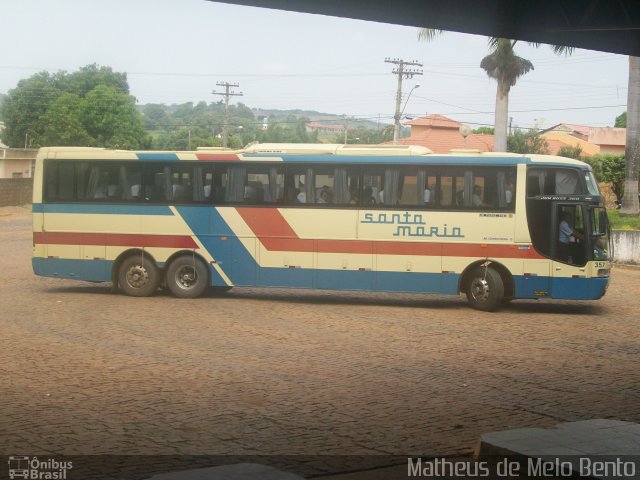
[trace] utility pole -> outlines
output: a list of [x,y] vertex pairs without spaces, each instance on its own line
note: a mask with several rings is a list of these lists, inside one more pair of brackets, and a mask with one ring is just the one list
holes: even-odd
[[402,80],[405,78],[413,78],[414,75],[421,75],[423,74],[422,70],[407,68],[405,67],[421,67],[424,65],[416,61],[405,61],[401,59],[393,58],[395,59],[385,58],[385,63],[391,63],[395,65],[393,72],[398,76],[398,81],[396,97],[396,105],[394,119],[394,136],[393,143],[397,144],[399,139],[401,111],[402,87]]
[[226,148],[228,144],[228,119],[229,113],[228,109],[230,96],[241,96],[244,94],[242,92],[238,93],[231,92],[230,88],[239,86],[239,84],[235,83],[232,84],[227,82],[217,82],[216,85],[226,88],[224,92],[216,92],[216,90],[212,90],[212,94],[217,95],[221,95],[225,97],[225,110],[224,114],[223,135],[223,148]]
[[344,144],[346,145],[348,142],[348,134],[349,118],[345,116],[344,135]]

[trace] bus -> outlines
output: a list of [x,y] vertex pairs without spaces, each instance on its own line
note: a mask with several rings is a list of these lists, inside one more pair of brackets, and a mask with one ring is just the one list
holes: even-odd
[[[302,144],[255,144],[238,151],[212,148],[193,151],[131,151],[73,147],[40,148],[36,161],[33,200],[33,268],[36,275],[99,282],[112,282],[114,288],[133,296],[151,296],[162,286],[178,297],[194,299],[208,290],[226,291],[234,287],[272,287],[466,295],[471,307],[491,312],[513,299],[554,299],[593,300],[601,298],[607,289],[611,267],[610,231],[603,199],[590,166],[580,161],[556,156],[491,153],[466,149],[438,155],[421,146]],[[572,231],[561,245],[561,222],[569,223]]]

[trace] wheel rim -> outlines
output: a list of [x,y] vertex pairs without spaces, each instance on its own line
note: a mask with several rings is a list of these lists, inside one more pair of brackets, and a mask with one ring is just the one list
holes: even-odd
[[196,269],[192,266],[185,265],[176,270],[175,275],[175,284],[182,289],[186,290],[194,288],[198,281],[198,275]]
[[149,273],[147,269],[142,265],[133,265],[127,270],[126,275],[126,280],[128,284],[133,288],[142,288],[149,283]]
[[476,278],[472,281],[470,289],[471,293],[474,300],[479,303],[486,303],[490,296],[490,290],[488,282],[483,278]]

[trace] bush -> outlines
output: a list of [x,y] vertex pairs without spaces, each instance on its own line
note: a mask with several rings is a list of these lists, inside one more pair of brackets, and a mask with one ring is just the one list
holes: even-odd
[[622,199],[624,191],[625,173],[625,159],[624,154],[598,154],[582,159],[592,166],[596,179],[600,182],[607,182],[611,184],[612,189],[618,200]]

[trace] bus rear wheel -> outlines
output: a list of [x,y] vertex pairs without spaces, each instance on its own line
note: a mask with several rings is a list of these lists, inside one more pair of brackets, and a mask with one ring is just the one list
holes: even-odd
[[466,285],[466,294],[469,304],[476,309],[486,311],[493,311],[501,305],[504,298],[504,285],[501,276],[495,269],[485,267],[475,269],[470,276]]
[[207,288],[209,283],[209,278],[207,266],[199,259],[191,256],[181,256],[172,261],[167,270],[166,279],[167,288],[176,296],[180,298],[195,298],[201,296]]
[[133,255],[123,260],[118,271],[118,284],[120,289],[126,294],[130,296],[141,297],[152,295],[158,288],[160,281],[160,273],[154,261],[147,257],[140,255]]

